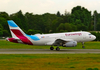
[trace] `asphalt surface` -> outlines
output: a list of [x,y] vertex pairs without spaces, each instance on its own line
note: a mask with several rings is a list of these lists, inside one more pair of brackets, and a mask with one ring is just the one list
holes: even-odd
[[62,49],[59,51],[46,49],[0,49],[0,54],[75,54],[79,53],[77,54],[82,53],[84,54],[89,53],[100,53],[100,49]]

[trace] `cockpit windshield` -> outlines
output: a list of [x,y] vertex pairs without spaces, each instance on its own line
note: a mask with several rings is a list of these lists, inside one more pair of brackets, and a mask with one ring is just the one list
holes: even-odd
[[90,34],[88,35],[93,35],[91,34]]

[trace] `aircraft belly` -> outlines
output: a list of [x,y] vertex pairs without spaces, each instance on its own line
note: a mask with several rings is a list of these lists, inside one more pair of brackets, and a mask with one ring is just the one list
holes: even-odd
[[46,43],[56,41],[53,39],[41,39],[38,41],[32,41],[33,45],[46,45]]

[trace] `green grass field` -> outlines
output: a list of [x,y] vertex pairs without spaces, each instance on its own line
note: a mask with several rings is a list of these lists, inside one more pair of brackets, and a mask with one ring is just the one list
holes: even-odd
[[[16,43],[9,42],[4,40],[0,40],[0,49],[49,49],[51,47],[49,46],[38,46],[28,45]],[[100,49],[100,42],[93,41],[91,42],[85,42],[85,49]],[[59,47],[62,49],[82,49],[82,43],[77,43],[79,44],[75,47]],[[56,46],[55,47],[56,49]]]
[[96,68],[100,69],[100,54],[26,54],[24,55],[20,54],[22,55],[18,54],[14,55],[10,54],[4,54],[6,55],[0,54],[0,70],[85,70],[89,68],[91,68],[95,70],[95,68]]

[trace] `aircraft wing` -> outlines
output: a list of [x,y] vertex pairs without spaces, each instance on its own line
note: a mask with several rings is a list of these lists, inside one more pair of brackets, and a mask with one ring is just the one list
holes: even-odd
[[70,41],[75,41],[72,39],[66,39],[60,38],[55,40],[45,43],[47,44],[45,45],[55,45],[53,46],[61,45],[63,42],[63,44]]
[[52,44],[56,46],[57,45],[61,45],[65,43],[71,41],[75,41],[72,39],[67,39],[59,38],[61,39],[56,39],[54,43]]

